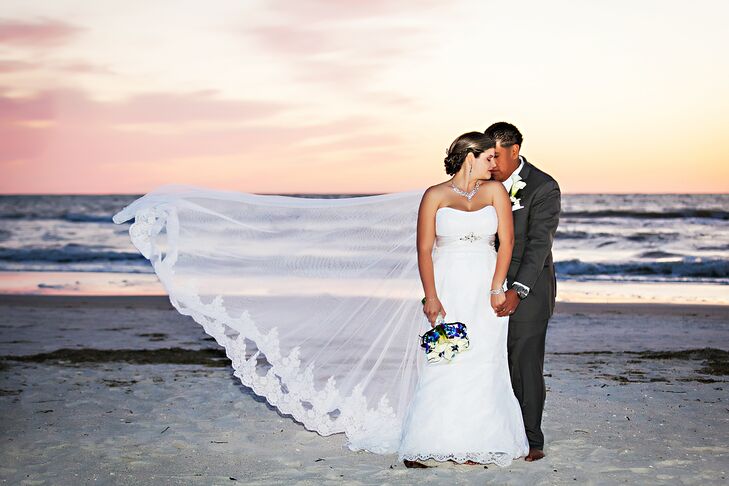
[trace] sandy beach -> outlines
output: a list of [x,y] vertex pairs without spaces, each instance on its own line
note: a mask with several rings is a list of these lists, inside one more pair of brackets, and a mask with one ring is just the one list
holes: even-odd
[[508,468],[443,464],[426,469],[406,469],[394,456],[349,451],[341,434],[322,438],[279,412],[237,381],[223,350],[190,318],[176,313],[165,296],[109,297],[0,295],[0,413],[2,417],[0,479],[5,484],[365,484],[453,483],[458,484],[725,484],[729,466],[729,383],[729,307],[701,305],[560,303],[548,330],[545,374],[548,390],[544,419],[547,458],[532,464],[519,459]]

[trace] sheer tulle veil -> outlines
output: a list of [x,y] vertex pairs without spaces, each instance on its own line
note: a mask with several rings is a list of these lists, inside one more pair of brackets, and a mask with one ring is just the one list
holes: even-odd
[[323,435],[345,433],[349,449],[385,453],[397,452],[403,420],[425,359],[417,336],[428,327],[421,307],[422,290],[417,267],[416,240],[417,211],[424,190],[334,199],[263,195],[210,189],[186,185],[164,185],[134,201],[112,217],[117,225],[133,219],[129,231],[132,243],[149,260],[176,310],[198,322],[225,350],[237,378],[285,414],[289,414],[309,429]]

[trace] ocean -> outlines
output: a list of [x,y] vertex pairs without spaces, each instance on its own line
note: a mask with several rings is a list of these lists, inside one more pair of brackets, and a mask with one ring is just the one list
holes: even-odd
[[[729,285],[729,195],[668,194],[664,195],[576,195],[562,195],[562,212],[553,250],[559,280],[566,282],[640,282]],[[0,195],[0,272],[7,277],[9,272],[91,272],[109,274],[154,274],[151,266],[130,243],[128,232],[129,222],[118,226],[110,220],[113,215],[140,195],[38,195],[26,196]],[[336,195],[319,195],[315,197],[344,197]]]

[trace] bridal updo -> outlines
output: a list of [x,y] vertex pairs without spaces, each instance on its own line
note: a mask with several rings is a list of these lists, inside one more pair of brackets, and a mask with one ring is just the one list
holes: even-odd
[[446,151],[446,157],[444,158],[445,170],[448,175],[455,175],[460,169],[468,153],[470,152],[477,156],[483,152],[491,148],[495,148],[495,141],[484,133],[475,131],[466,133],[455,139]]

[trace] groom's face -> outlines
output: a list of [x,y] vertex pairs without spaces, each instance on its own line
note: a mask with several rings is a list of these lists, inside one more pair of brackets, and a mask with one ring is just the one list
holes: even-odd
[[507,147],[501,146],[500,141],[497,141],[493,159],[494,168],[491,170],[492,178],[500,182],[506,181],[519,165],[519,146],[517,143]]

